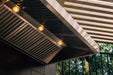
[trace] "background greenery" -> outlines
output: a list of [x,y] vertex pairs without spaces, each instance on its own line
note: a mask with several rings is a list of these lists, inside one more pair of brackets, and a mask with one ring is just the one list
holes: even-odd
[[83,58],[77,59],[72,60],[59,63],[58,62],[56,66],[57,68],[56,75],[113,75],[113,44],[102,43],[98,43],[98,44],[100,48],[100,52],[102,53],[95,55]]

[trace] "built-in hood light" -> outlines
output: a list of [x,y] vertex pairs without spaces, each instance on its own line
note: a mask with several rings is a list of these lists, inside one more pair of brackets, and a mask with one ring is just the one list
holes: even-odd
[[44,29],[44,25],[40,25],[42,26],[38,27],[38,30],[43,31]]
[[62,39],[61,41],[60,39],[58,42],[58,45],[62,45],[63,43]]
[[19,12],[20,8],[20,7],[16,5],[17,6],[15,6],[12,8],[14,12]]

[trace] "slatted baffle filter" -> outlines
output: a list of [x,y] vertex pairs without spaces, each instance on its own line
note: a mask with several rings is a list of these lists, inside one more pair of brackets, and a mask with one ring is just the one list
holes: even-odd
[[[48,36],[42,32],[40,31],[33,25],[24,18],[15,12],[13,11],[12,10],[8,5],[7,7],[7,4],[9,5],[11,3],[12,4],[11,0],[9,3],[5,4],[0,6],[0,38],[13,45],[17,47],[22,51],[27,54],[30,55],[30,56],[35,58],[42,62],[47,63],[49,63],[52,59],[62,48],[61,46],[57,44],[57,42],[53,40]],[[22,14],[25,15],[27,14]],[[28,15],[27,17],[29,17]],[[59,40],[58,38],[57,40]]]

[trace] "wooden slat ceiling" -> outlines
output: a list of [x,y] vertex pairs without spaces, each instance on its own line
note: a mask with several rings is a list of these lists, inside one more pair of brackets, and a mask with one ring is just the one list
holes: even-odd
[[89,33],[92,38],[96,41],[98,42],[113,43],[113,3],[107,2],[98,1],[90,0],[66,0],[64,3],[64,8],[75,20],[77,22],[84,28],[82,29],[85,29],[87,33]]

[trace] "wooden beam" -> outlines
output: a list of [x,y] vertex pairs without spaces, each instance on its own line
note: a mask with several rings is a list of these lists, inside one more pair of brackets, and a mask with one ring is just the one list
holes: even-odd
[[[76,21],[77,22],[86,26],[93,26],[97,27],[95,26],[102,27],[112,29],[113,28],[113,24],[108,24],[95,22],[88,21],[75,19]],[[104,21],[104,20],[103,19],[103,21]]]
[[110,18],[113,18],[113,15],[104,13],[97,12],[95,11],[91,11],[78,9],[70,8],[64,7],[65,10],[70,13],[72,12],[76,14],[76,13],[80,13],[89,15],[93,15],[96,16],[94,15],[99,16]]
[[57,34],[57,33],[54,35],[63,36],[67,36],[74,37],[78,37],[74,34],[63,34],[61,33]]
[[[113,40],[113,37],[112,36],[100,35],[95,34],[91,34],[89,35],[93,38],[96,38],[106,40]],[[76,37],[74,34],[57,34],[55,35],[65,36]],[[75,45],[75,48],[79,48],[79,47],[76,47]],[[88,49],[83,49],[86,50]],[[107,34],[109,34],[108,32]],[[80,49],[81,48],[82,48],[81,46]],[[112,35],[113,35],[113,34],[112,33]]]
[[[76,2],[65,2],[64,5],[64,7],[69,7],[73,8],[76,7],[80,7],[88,9],[93,9],[99,11],[104,11],[102,12],[106,11],[104,12],[109,12],[113,13],[113,10],[109,8],[102,7],[90,5],[83,3],[85,4],[81,4]],[[112,5],[113,5],[113,4],[112,3]]]
[[93,52],[98,53],[99,52],[99,48],[96,42],[88,35],[86,31],[84,31],[84,29],[72,18],[60,4],[55,0],[41,0],[42,3],[50,10],[65,24],[74,34],[78,36],[78,38],[80,38]]
[[[105,40],[113,40],[113,37],[112,36],[100,35],[94,34],[90,34],[91,37],[94,38]],[[55,34],[57,35],[66,36],[75,37],[73,36],[77,37],[73,34]],[[76,47],[73,48],[77,48],[81,49],[80,48],[82,49],[82,47],[79,48],[79,47],[74,46]],[[86,48],[84,49],[83,47],[83,51],[84,50],[89,50]],[[108,32],[107,34],[109,34]],[[103,33],[104,35],[104,32]],[[113,35],[113,34],[112,33],[112,35]],[[104,41],[103,40],[103,42],[104,42]]]

